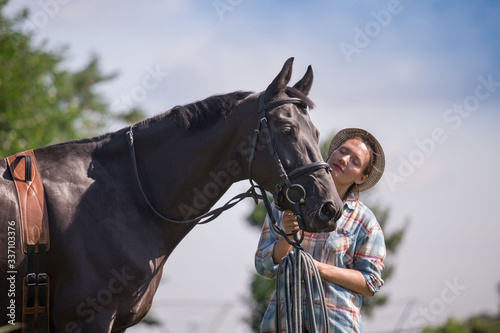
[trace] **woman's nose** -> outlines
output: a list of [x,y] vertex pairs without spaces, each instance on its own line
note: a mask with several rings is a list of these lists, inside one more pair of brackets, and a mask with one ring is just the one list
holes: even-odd
[[341,157],[340,160],[341,161],[343,165],[348,165],[349,159],[349,155],[345,155]]

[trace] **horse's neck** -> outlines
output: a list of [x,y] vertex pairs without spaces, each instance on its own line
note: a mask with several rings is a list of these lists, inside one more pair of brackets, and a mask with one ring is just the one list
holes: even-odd
[[239,126],[235,120],[234,116],[230,116],[234,119],[223,119],[206,128],[186,131],[166,120],[138,130],[135,139],[139,173],[144,188],[154,206],[169,218],[184,220],[196,217],[208,211],[216,203],[235,181],[246,178],[246,168],[237,148],[241,141]]

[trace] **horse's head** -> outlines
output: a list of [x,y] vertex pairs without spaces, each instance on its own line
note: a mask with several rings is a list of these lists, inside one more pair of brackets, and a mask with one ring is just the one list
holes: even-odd
[[303,78],[292,87],[287,87],[292,71],[293,58],[289,58],[281,71],[265,91],[260,94],[259,104],[261,128],[252,168],[252,178],[268,191],[274,194],[275,204],[281,209],[290,209],[297,214],[301,212],[304,230],[310,232],[333,231],[336,227],[336,220],[342,215],[342,204],[329,171],[328,165],[324,163],[318,144],[319,132],[312,123],[308,113],[308,108],[313,106],[312,102],[307,96],[312,85],[313,77],[312,70],[309,66]]

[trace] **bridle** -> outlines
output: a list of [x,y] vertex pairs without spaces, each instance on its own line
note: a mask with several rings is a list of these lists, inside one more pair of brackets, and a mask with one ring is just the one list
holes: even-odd
[[[262,200],[263,200],[274,230],[285,238],[288,243],[299,249],[304,236],[302,231],[300,238],[297,238],[298,233],[287,234],[279,225],[272,214],[272,208],[263,188],[253,183],[251,169],[259,132],[264,133],[267,140],[268,150],[273,158],[281,180],[276,184],[273,195],[275,207],[280,210],[284,210],[286,206],[286,201],[295,207],[297,213],[297,218],[301,231],[305,228],[302,222],[302,208],[306,203],[306,190],[298,183],[293,184],[291,180],[308,173],[312,173],[324,168],[328,173],[332,170],[327,163],[320,161],[311,163],[297,168],[288,173],[286,172],[274,146],[269,131],[268,121],[266,115],[266,111],[273,109],[284,104],[295,104],[304,107],[304,102],[298,98],[288,98],[272,101],[265,103],[265,94],[261,93],[259,97],[259,121],[252,142],[252,152],[249,163],[251,185],[260,189]],[[287,236],[295,236],[293,241]]]
[[[285,104],[295,104],[304,107],[304,102],[298,98],[288,98],[272,101],[266,104],[264,100],[265,93],[264,92],[259,95],[259,118],[257,126],[253,133],[251,150],[249,160],[249,165],[250,175],[249,180],[252,187],[244,193],[238,194],[221,207],[214,209],[195,218],[184,220],[174,220],[166,217],[156,210],[148,199],[142,187],[138,172],[134,145],[133,126],[126,132],[135,175],[141,193],[148,205],[155,214],[162,219],[168,222],[177,223],[194,223],[203,224],[212,221],[224,211],[232,207],[245,198],[252,197],[257,203],[259,198],[263,200],[268,214],[272,221],[273,229],[284,237],[294,247],[299,248],[304,235],[303,232],[300,239],[296,238],[296,232],[294,235],[295,240],[290,240],[284,230],[279,226],[272,213],[272,208],[264,189],[253,181],[252,176],[252,166],[257,148],[257,141],[260,133],[264,134],[267,139],[267,145],[270,153],[273,158],[281,180],[277,184],[273,193],[275,205],[278,209],[283,210],[287,202],[295,206],[301,231],[303,230],[302,217],[301,219],[302,208],[306,203],[306,190],[299,184],[294,184],[291,180],[308,173],[312,173],[322,169],[331,172],[330,166],[324,162],[315,162],[299,167],[287,174],[273,144],[266,114],[266,111],[270,110]],[[261,191],[260,196],[256,191],[256,187]]]

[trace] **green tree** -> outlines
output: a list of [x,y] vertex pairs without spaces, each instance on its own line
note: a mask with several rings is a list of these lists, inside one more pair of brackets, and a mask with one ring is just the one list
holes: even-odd
[[[402,227],[390,232],[386,230],[390,216],[390,208],[381,205],[377,203],[370,204],[370,198],[369,191],[363,194],[363,201],[368,205],[375,215],[384,232],[387,255],[385,266],[382,276],[385,282],[392,277],[395,270],[394,264],[391,263],[391,259],[397,252],[403,240],[405,232],[410,221],[406,220]],[[259,332],[261,322],[269,301],[273,294],[275,289],[275,279],[266,279],[254,272],[251,284],[251,298],[249,302],[251,309],[247,322],[254,332]],[[383,293],[378,294],[373,297],[363,297],[362,313],[367,316],[372,316],[374,309],[387,303],[389,297]],[[267,213],[263,203],[259,203],[247,218],[247,222],[254,227],[261,229]],[[329,139],[320,144],[320,149],[324,160],[326,160],[329,145],[334,134]]]
[[[449,318],[445,324],[434,327],[428,326],[423,329],[423,333],[489,333],[500,332],[500,305],[496,315],[484,314],[480,314],[464,320],[465,321],[459,321],[453,318]],[[500,301],[500,282],[497,286],[498,297]]]
[[[84,68],[74,72],[63,68],[67,47],[62,47],[56,50],[49,50],[46,41],[35,46],[34,32],[25,32],[20,28],[29,16],[29,11],[25,9],[11,17],[7,17],[3,12],[9,0],[0,0],[0,156],[8,156],[18,152],[69,140],[101,134],[107,124],[114,122],[134,123],[144,118],[144,112],[138,108],[132,108],[120,114],[112,114],[105,99],[98,91],[98,86],[115,78],[116,74],[103,74],[99,68],[99,60],[97,56],[93,56]],[[12,327],[0,327],[0,332],[9,332]],[[156,324],[155,320],[148,316],[146,324]]]
[[137,109],[128,110],[123,114],[112,114],[105,100],[98,92],[98,85],[109,81],[117,76],[113,74],[104,74],[100,71],[98,57],[94,55],[83,69],[73,72],[63,68],[67,47],[62,47],[56,50],[49,50],[45,41],[36,46],[34,40],[34,32],[25,32],[20,28],[30,15],[27,9],[23,10],[11,17],[4,16],[4,10],[9,0],[0,0],[0,155],[7,156],[21,151],[64,141],[100,134],[106,125],[112,121],[134,122],[143,117],[143,112]]
[[446,323],[440,326],[434,327],[425,327],[422,332],[427,333],[487,333],[500,332],[500,318],[487,315],[479,315],[470,318],[463,321],[459,321],[453,318],[449,318]]

